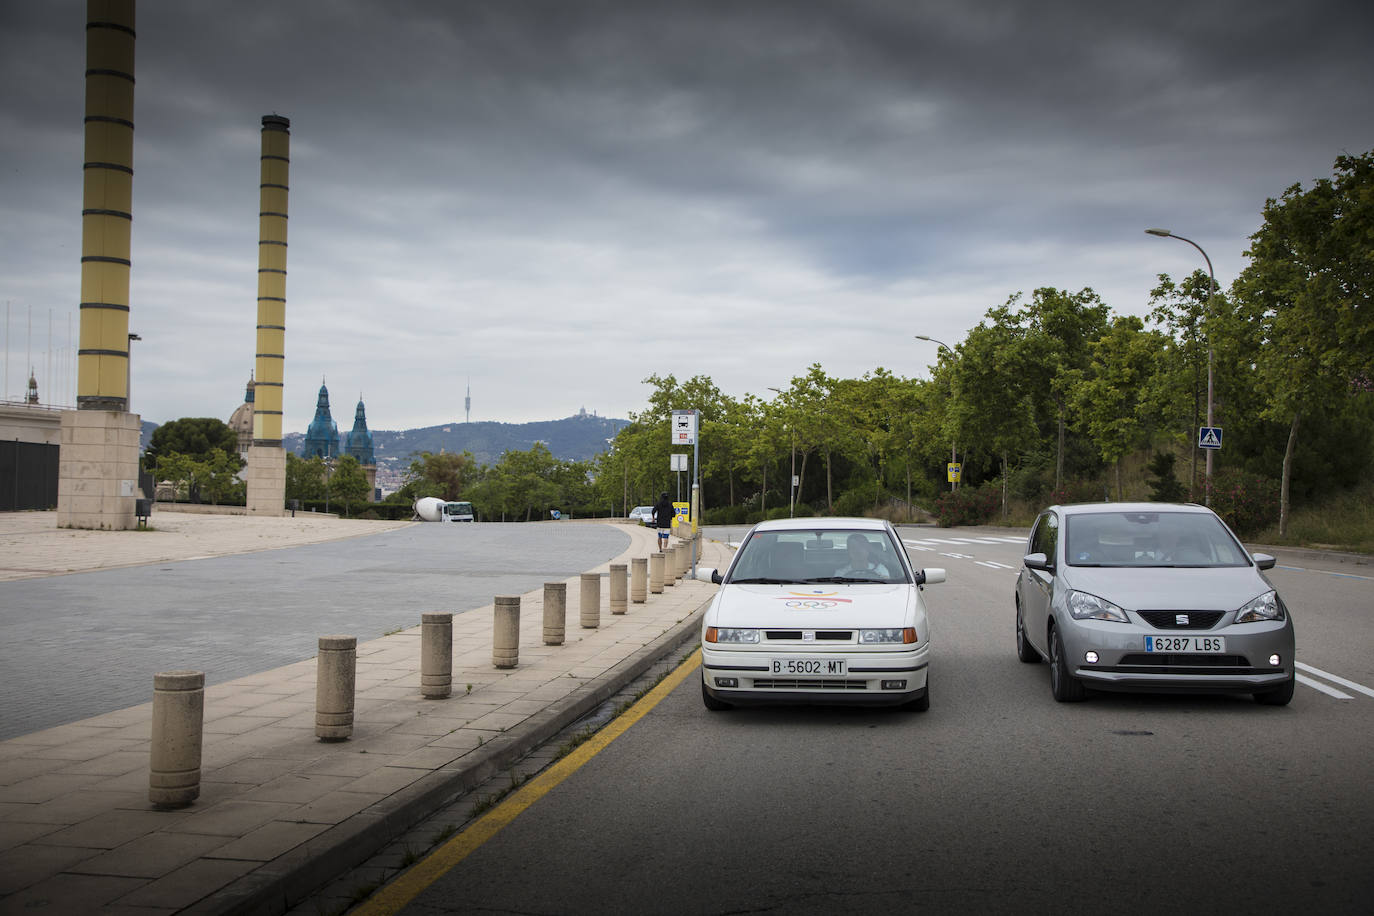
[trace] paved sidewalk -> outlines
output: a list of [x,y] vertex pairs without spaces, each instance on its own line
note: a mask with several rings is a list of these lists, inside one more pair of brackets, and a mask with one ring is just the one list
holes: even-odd
[[[150,703],[0,742],[0,913],[280,913],[334,875],[355,865],[424,814],[503,769],[616,692],[694,629],[715,586],[684,579],[619,616],[609,614],[607,583],[603,579],[599,628],[580,628],[579,578],[567,579],[566,645],[542,645],[542,589],[522,595],[519,667],[500,671],[491,664],[492,607],[454,616],[453,697],[427,701],[419,695],[420,626],[415,627],[358,645],[354,734],[348,742],[322,743],[314,737],[316,666],[313,659],[206,688],[201,794],[196,804],[178,811],[157,811],[148,802]],[[160,514],[154,523],[179,535],[154,562],[301,543],[358,533],[358,525],[394,527],[396,523],[302,519],[257,519]],[[0,530],[6,565],[38,575],[134,563],[115,543],[156,533],[10,531],[13,515]],[[632,547],[594,572],[656,550],[652,531],[628,526]],[[729,548],[707,540],[702,565],[724,565]],[[86,540],[76,560],[68,534]]]

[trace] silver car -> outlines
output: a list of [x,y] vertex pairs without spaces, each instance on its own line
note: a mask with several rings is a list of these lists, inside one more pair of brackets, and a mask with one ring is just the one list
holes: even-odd
[[1017,656],[1026,663],[1049,660],[1053,697],[1062,702],[1083,700],[1086,687],[1109,690],[1250,692],[1261,704],[1284,705],[1292,699],[1295,680],[1293,624],[1285,604],[1261,571],[1275,566],[1274,557],[1249,553],[1215,512],[1198,505],[1120,503],[1053,506],[1041,513],[1033,527],[1015,590]]

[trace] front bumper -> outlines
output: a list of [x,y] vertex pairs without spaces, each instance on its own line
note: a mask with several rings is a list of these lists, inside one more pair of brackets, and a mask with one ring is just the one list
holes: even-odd
[[[785,704],[900,705],[925,696],[930,649],[928,643],[906,650],[860,652],[721,649],[705,643],[702,647],[702,673],[704,689],[715,698],[731,704],[746,705]],[[791,677],[770,673],[770,659],[790,657],[845,659],[847,672],[843,677]],[[732,679],[735,686],[726,686]]]
[[[1291,619],[1224,626],[1203,630],[1161,630],[1139,626],[1089,620],[1070,620],[1060,631],[1070,672],[1090,687],[1098,690],[1165,692],[1248,692],[1280,687],[1293,678],[1295,639]],[[1220,636],[1226,639],[1224,655],[1146,653],[1146,636]],[[1097,652],[1097,662],[1089,663],[1085,657],[1089,651]],[[1270,664],[1271,656],[1277,656],[1279,664]]]

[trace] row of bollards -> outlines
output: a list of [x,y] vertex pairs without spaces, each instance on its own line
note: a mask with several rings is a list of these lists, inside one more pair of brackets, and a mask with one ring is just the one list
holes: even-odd
[[[149,801],[158,808],[177,808],[189,805],[199,797],[204,713],[204,672],[172,671],[154,675],[149,788]],[[357,637],[336,635],[318,637],[315,735],[326,742],[345,741],[352,735],[356,689]],[[626,615],[629,603],[645,603],[649,594],[661,594],[665,586],[673,586],[691,567],[686,547],[652,553],[648,558],[633,558],[629,564],[610,564],[608,609],[612,615]],[[452,695],[452,612],[423,612],[421,636],[421,695],[426,698],[441,699]],[[494,602],[492,662],[497,669],[511,669],[519,664],[520,596],[496,596]],[[543,644],[560,646],[565,640],[567,583],[553,582],[544,585]],[[597,628],[600,624],[600,573],[583,573],[580,578],[580,627]]]

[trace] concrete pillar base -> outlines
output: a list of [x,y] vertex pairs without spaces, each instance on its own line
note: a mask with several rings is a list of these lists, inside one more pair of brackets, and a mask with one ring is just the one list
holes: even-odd
[[452,613],[442,612],[422,613],[421,652],[421,692],[423,697],[433,699],[447,698],[451,693],[452,671]]
[[104,530],[130,530],[136,527],[136,500],[138,496],[138,455],[141,427],[140,415],[120,411],[75,410],[62,412],[58,481],[57,525],[61,528]]
[[356,677],[356,637],[337,635],[318,637],[317,680],[316,736],[323,741],[329,742],[347,740],[353,731]]
[[630,560],[630,568],[629,598],[632,603],[645,603],[647,598],[648,580],[648,558],[638,557]]
[[500,669],[517,667],[519,658],[520,596],[495,596],[494,601],[493,640],[493,666]]
[[548,645],[562,645],[565,640],[566,612],[566,582],[544,583],[543,623],[543,644]]
[[600,621],[600,573],[582,573],[580,579],[580,600],[579,604],[580,622],[582,628],[598,628]]
[[254,445],[249,450],[245,472],[247,488],[246,495],[247,514],[252,516],[282,517],[285,513],[285,451],[283,447],[260,446]]
[[155,674],[150,751],[149,801],[156,807],[170,809],[188,806],[198,798],[200,791],[203,736],[204,673],[196,671],[172,671]]

